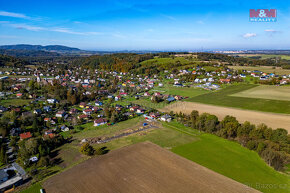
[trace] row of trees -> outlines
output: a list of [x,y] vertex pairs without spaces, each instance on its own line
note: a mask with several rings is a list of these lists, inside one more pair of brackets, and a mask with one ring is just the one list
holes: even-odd
[[280,171],[284,170],[284,166],[290,163],[290,139],[287,130],[280,128],[274,130],[264,124],[256,126],[248,122],[240,124],[235,117],[231,116],[226,116],[223,120],[219,121],[215,115],[204,113],[200,115],[198,111],[192,111],[190,115],[186,115],[180,112],[175,115],[171,111],[171,115],[175,116],[178,121],[189,126],[194,129],[197,129],[204,132],[211,133],[224,138],[237,141],[242,145],[248,149],[256,151],[267,163],[275,169]]

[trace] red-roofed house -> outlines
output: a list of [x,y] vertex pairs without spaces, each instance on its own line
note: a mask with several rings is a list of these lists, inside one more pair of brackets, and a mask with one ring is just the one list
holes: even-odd
[[26,139],[28,139],[32,137],[31,133],[29,132],[25,132],[27,133],[22,133],[20,134],[20,138],[21,140]]
[[107,123],[107,120],[102,118],[98,119],[94,121],[94,126],[98,126],[103,125]]

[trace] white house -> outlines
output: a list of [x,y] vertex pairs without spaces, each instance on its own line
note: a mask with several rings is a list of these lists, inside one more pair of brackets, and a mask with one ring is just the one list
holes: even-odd
[[94,120],[94,126],[98,126],[103,125],[107,123],[107,120],[102,118],[98,118],[100,119]]
[[162,121],[169,122],[172,120],[171,116],[167,114],[162,116],[161,116],[160,120]]

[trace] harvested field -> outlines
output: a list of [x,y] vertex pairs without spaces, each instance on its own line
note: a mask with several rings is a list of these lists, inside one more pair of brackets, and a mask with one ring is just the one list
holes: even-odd
[[271,99],[274,100],[281,100],[290,101],[290,87],[288,86],[280,86],[266,85],[262,85],[260,86],[243,91],[230,95],[231,96],[253,98]]
[[273,68],[273,66],[259,66],[255,67],[251,66],[227,66],[228,68],[238,70],[248,70],[252,71],[257,70],[267,73],[274,73],[278,75],[285,75],[290,74],[290,70],[288,69],[282,69],[281,67],[277,67]]
[[242,123],[246,121],[249,121],[254,124],[259,124],[264,123],[274,129],[279,128],[283,128],[289,131],[290,133],[290,115],[287,115],[272,113],[261,112],[255,111],[238,109],[234,108],[225,107],[210,105],[191,102],[180,102],[167,106],[159,111],[168,112],[172,111],[177,112],[182,112],[188,114],[192,112],[192,110],[196,110],[200,113],[208,113],[216,115],[220,120],[224,118],[226,115],[230,115],[236,117],[238,121]]
[[90,159],[64,172],[52,177],[44,182],[43,186],[47,193],[65,193],[96,192],[100,193],[105,192],[119,193],[152,192],[164,193],[173,192],[208,192],[230,192],[228,193],[237,192],[259,192],[258,191],[212,171],[204,167],[179,156],[169,151],[149,142],[143,142],[115,150],[105,155]]

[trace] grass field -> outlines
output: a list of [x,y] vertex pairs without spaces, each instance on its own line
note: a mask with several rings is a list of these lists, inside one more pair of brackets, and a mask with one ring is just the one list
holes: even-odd
[[37,184],[34,184],[27,189],[23,191],[20,192],[22,193],[40,193],[40,189],[42,189],[42,185],[41,187],[40,183],[35,183]]
[[174,58],[157,58],[151,59],[141,62],[142,65],[149,65],[153,64],[158,65],[166,65],[164,66],[171,64],[179,63],[183,65],[194,64],[198,60],[194,58],[190,60],[188,59],[183,58],[185,57],[175,57],[177,58],[172,59]]
[[259,98],[266,99],[281,100],[290,101],[290,86],[283,86],[265,85],[260,85],[262,86],[254,87],[254,88],[243,91],[230,95],[231,96],[241,97],[252,98]]
[[[105,136],[113,136],[116,134],[126,130],[130,128],[139,127],[141,122],[144,121],[144,117],[139,117],[118,123],[112,126],[103,125],[105,126],[94,127],[93,123],[89,123],[82,125],[85,129],[75,134],[70,134],[74,140],[70,143],[66,144],[56,150],[58,155],[55,157],[61,159],[60,168],[58,169],[64,169],[72,166],[87,159],[89,157],[79,154],[80,142],[83,139]],[[161,125],[158,129],[154,129],[138,133],[125,137],[120,138],[109,142],[104,144],[94,144],[95,148],[107,147],[110,151],[125,146],[148,140],[159,145],[163,147],[170,148],[183,144],[191,142],[197,138],[172,130]]]
[[214,92],[212,92],[187,99],[187,101],[191,102],[195,102],[215,105],[220,106],[232,107],[244,109],[260,111],[278,113],[290,114],[290,101],[275,100],[265,99],[251,98],[239,97],[229,96],[249,89],[253,89],[257,87],[257,85],[245,84],[241,84],[239,85],[234,85],[230,86],[218,91]]
[[179,95],[183,96],[192,97],[197,96],[203,94],[205,94],[211,92],[203,89],[190,87],[176,87],[172,85],[166,84],[164,85],[166,86],[158,88],[159,87],[157,87],[153,89],[155,92],[159,92],[163,94]]
[[7,106],[11,105],[16,106],[20,106],[30,104],[28,103],[32,100],[28,99],[6,99],[4,100],[0,100],[0,105]]
[[290,55],[283,55],[267,54],[241,54],[238,56],[246,57],[261,56],[261,59],[266,59],[279,57],[279,58],[287,60],[290,60]]
[[[175,153],[195,162],[230,178],[264,192],[275,192],[280,193],[285,192],[290,192],[290,184],[289,177],[276,171],[270,167],[259,157],[257,153],[249,150],[241,146],[237,143],[209,134],[202,134],[198,136],[199,140],[175,147],[171,150]],[[173,122],[168,124],[178,129],[182,129],[188,132],[193,132],[188,128],[175,122]]]
[[[165,87],[157,87],[152,90],[154,91],[150,93],[152,94],[155,92],[160,92],[161,94],[178,95],[185,97],[193,97],[208,93],[211,92],[203,89],[188,87],[175,87],[167,83],[163,86]],[[150,108],[158,109],[163,108],[169,104],[165,101],[157,103],[152,103],[150,98],[140,98],[142,99],[132,101],[130,102],[144,106]]]
[[259,66],[255,67],[251,66],[228,66],[228,68],[238,70],[247,70],[252,71],[257,70],[267,73],[274,73],[278,75],[286,75],[284,74],[288,75],[290,74],[290,70],[288,69],[283,69],[280,67],[275,67],[275,69],[273,69],[273,66]]

